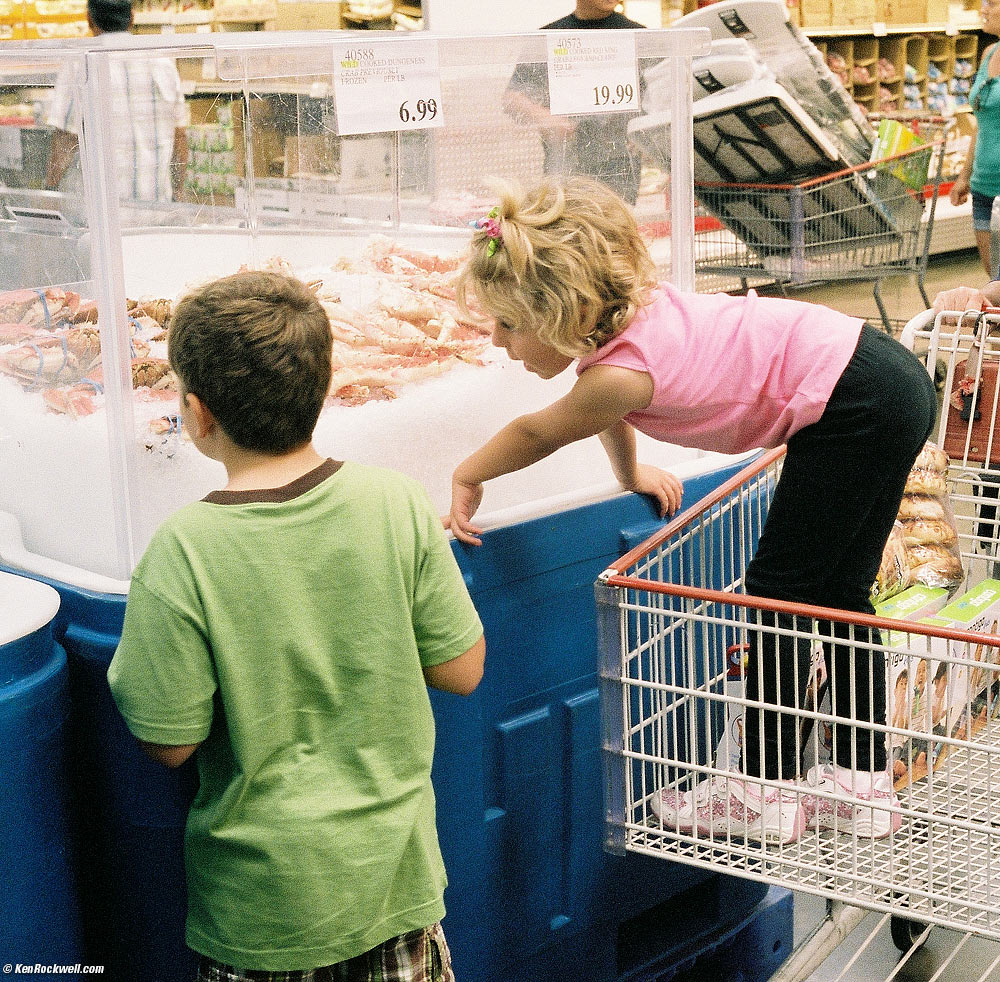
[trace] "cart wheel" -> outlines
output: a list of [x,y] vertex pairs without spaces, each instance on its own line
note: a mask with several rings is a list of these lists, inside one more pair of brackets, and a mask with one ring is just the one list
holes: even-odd
[[899,916],[892,916],[890,920],[890,930],[892,941],[899,951],[904,953],[914,948],[926,928],[924,923]]

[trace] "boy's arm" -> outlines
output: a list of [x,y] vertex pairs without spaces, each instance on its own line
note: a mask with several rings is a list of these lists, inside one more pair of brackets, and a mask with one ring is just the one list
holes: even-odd
[[427,685],[433,688],[465,696],[470,695],[478,685],[482,678],[485,660],[485,639],[482,635],[477,642],[464,653],[451,660],[435,665],[423,667],[423,673]]
[[162,745],[139,740],[140,745],[146,754],[153,760],[170,768],[177,768],[187,761],[201,744],[197,743],[186,745]]
[[[154,760],[169,767],[178,767],[190,757],[208,734],[213,716],[213,700],[217,685],[204,631],[192,620],[190,608],[184,614],[176,598],[168,603],[146,585],[141,575],[144,558],[131,582],[120,642],[108,670],[108,681],[112,695],[128,727],[146,753]],[[162,540],[155,539],[147,552],[155,555],[154,561],[165,567],[175,561],[173,553],[162,549]]]

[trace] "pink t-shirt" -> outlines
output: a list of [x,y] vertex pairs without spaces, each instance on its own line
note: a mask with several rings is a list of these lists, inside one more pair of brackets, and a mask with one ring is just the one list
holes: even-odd
[[815,304],[778,298],[760,298],[753,290],[745,297],[684,293],[665,283],[655,290],[651,304],[642,307],[625,330],[597,351],[579,360],[577,374],[598,363],[646,372],[653,379],[654,393],[649,406],[624,418],[638,430],[658,440],[703,450],[733,453],[781,445],[800,429],[817,421],[857,345],[863,321]]

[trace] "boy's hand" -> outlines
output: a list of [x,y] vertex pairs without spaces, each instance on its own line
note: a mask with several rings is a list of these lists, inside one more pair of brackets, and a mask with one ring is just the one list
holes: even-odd
[[445,528],[450,529],[455,538],[467,544],[481,545],[482,529],[471,524],[471,520],[481,502],[483,495],[483,484],[465,484],[453,478],[452,487],[452,500],[450,514],[442,520]]
[[683,493],[683,487],[680,481],[672,474],[650,465],[638,464],[636,471],[636,480],[626,489],[653,497],[657,502],[659,514],[661,518],[674,514],[680,506]]

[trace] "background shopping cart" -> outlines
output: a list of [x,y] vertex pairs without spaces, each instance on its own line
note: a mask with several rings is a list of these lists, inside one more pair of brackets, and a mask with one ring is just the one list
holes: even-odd
[[906,121],[927,141],[924,145],[863,165],[787,183],[739,183],[695,182],[697,203],[716,220],[695,227],[695,269],[700,281],[739,279],[743,286],[764,282],[799,286],[844,279],[872,282],[875,300],[888,333],[889,320],[879,287],[883,278],[914,274],[926,306],[930,306],[923,284],[944,160],[944,137],[952,122],[935,118]]
[[[1000,637],[912,623],[901,636],[898,622],[845,612],[750,598],[740,593],[743,574],[756,545],[782,465],[783,452],[771,451],[606,570],[597,584],[602,660],[602,702],[606,760],[607,846],[614,851],[639,852],[785,886],[830,899],[831,916],[782,970],[783,979],[805,979],[864,914],[860,908],[885,912],[896,944],[904,949],[926,938],[926,923],[1000,941],[1000,820],[993,822],[993,803],[1000,783]],[[659,820],[650,806],[661,788],[687,790],[708,779],[732,779],[731,762],[723,755],[730,723],[749,707],[739,675],[732,679],[732,653],[745,644],[749,631],[790,636],[811,644],[826,622],[843,624],[851,642],[883,656],[882,645],[861,640],[854,632],[866,624],[894,634],[895,649],[915,667],[924,658],[944,666],[949,685],[965,693],[943,733],[914,718],[906,726],[874,725],[879,735],[908,742],[907,775],[898,782],[900,831],[875,841],[836,829],[807,832],[794,842],[746,841],[731,834],[714,836]],[[986,491],[1000,475],[988,462],[1000,458],[1000,442],[953,460],[949,478],[968,586],[984,583],[994,571],[998,540],[995,501]],[[906,338],[925,354],[930,371],[942,357],[949,367],[946,391],[978,335],[967,324],[949,331],[940,322],[922,329],[908,324]],[[799,718],[804,772],[822,751],[808,733],[855,724],[809,703],[790,710]],[[780,611],[790,616],[774,627],[761,622],[761,611]],[[984,401],[980,418],[996,419],[996,394],[989,405]],[[832,794],[834,803],[850,803],[848,795]],[[964,442],[973,447],[969,421]],[[942,440],[950,418],[942,414]]]

